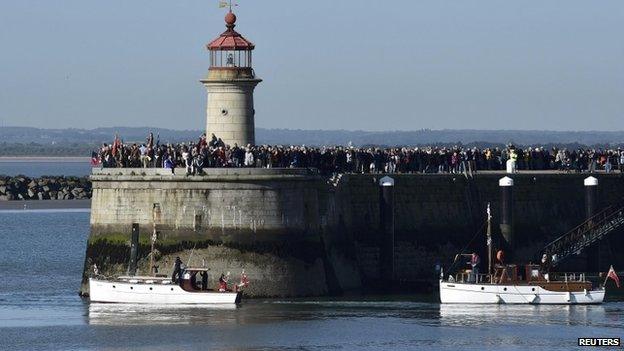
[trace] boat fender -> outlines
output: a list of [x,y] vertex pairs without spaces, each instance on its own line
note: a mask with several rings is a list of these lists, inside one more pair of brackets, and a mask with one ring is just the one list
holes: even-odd
[[533,298],[531,299],[530,303],[535,303],[537,301],[538,297],[538,296],[537,294],[533,294]]
[[588,290],[586,289],[584,289],[584,292],[585,296],[588,296],[589,294]]
[[566,297],[566,302],[570,302],[572,300],[572,296],[571,292],[567,292]]
[[496,294],[496,303],[500,304],[503,303],[503,299],[501,298],[499,294]]

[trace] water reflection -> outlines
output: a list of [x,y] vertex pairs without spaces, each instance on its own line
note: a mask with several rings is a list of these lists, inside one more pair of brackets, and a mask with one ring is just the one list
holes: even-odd
[[404,320],[408,323],[417,323],[426,325],[437,324],[439,312],[436,304],[406,301],[328,300],[249,300],[240,305],[200,305],[196,306],[182,305],[101,304],[95,303],[88,305],[87,323],[91,325],[133,325],[182,324],[223,325],[262,324],[286,321],[301,321],[370,318],[393,319]]
[[573,326],[577,325],[615,327],[623,327],[621,318],[615,326],[607,317],[610,313],[608,305],[543,305],[539,306],[527,305],[467,305],[441,304],[439,308],[441,325],[450,326],[463,326],[470,325],[477,326],[504,325],[564,325]]
[[129,304],[108,304],[92,303],[88,305],[88,314],[87,323],[91,325],[108,325],[112,326],[149,324],[154,325],[164,324],[168,325],[177,324],[205,324],[209,325],[232,324],[236,324],[240,323],[240,314],[234,313],[238,307],[237,305],[155,305]]

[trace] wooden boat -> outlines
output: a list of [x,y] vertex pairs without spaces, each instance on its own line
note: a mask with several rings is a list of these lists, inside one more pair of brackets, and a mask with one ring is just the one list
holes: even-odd
[[492,266],[492,254],[491,219],[490,210],[488,204],[487,219],[488,274],[475,274],[469,269],[446,277],[441,273],[439,283],[440,303],[471,304],[561,304],[567,305],[578,304],[599,304],[603,302],[605,294],[604,286],[594,287],[591,281],[587,281],[584,273],[562,273],[556,274],[543,272],[539,265],[529,264],[522,266],[511,264]]
[[442,303],[481,304],[562,304],[570,305],[575,304],[600,304],[604,301],[605,291],[602,287],[594,289],[591,282],[586,280],[584,274],[576,274],[562,273],[563,280],[560,276],[553,280],[546,280],[539,272],[539,265],[525,265],[527,279],[519,279],[516,265],[507,265],[497,268],[497,274],[492,275],[488,274],[480,275],[475,276],[468,272],[459,273],[446,279],[440,279],[440,299]]
[[162,304],[236,304],[241,302],[242,294],[242,288],[246,285],[246,281],[241,281],[241,283],[234,286],[234,291],[221,291],[210,289],[197,283],[196,274],[201,273],[208,273],[208,268],[186,268],[179,282],[174,284],[169,277],[135,276],[124,276],[111,280],[96,278],[89,278],[90,290],[90,302],[111,303]]

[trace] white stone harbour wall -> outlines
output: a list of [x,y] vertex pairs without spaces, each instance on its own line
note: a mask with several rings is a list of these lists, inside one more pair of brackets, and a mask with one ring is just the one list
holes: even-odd
[[168,174],[159,170],[148,174],[131,174],[116,169],[111,171],[104,170],[92,175],[93,187],[91,223],[94,234],[116,232],[126,233],[134,222],[147,229],[153,228],[154,223],[165,235],[174,233],[178,236],[196,235],[211,240],[226,240],[236,237],[237,241],[273,240],[288,233],[297,233],[303,237],[319,235],[317,178],[311,177],[304,172],[288,172],[281,174],[267,170],[257,169],[230,174],[225,170],[209,170],[208,176],[191,176]]

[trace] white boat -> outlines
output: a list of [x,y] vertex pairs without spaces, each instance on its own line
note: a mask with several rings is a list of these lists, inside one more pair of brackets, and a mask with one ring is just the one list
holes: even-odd
[[[447,277],[442,272],[439,282],[439,291],[441,304],[533,304],[537,305],[548,304],[562,304],[566,305],[583,304],[599,304],[603,302],[605,295],[604,286],[594,288],[592,282],[586,280],[584,273],[564,273],[554,274],[540,269],[540,265],[529,264],[522,266],[525,272],[519,272],[516,264],[498,264],[492,268],[492,253],[491,216],[488,204],[487,215],[487,229],[488,274],[473,274],[472,270],[468,269]],[[545,254],[544,263],[549,258]],[[467,255],[457,255],[455,262],[459,257]]]
[[226,289],[212,290],[197,284],[195,277],[197,273],[207,273],[207,268],[186,268],[179,283],[173,283],[170,278],[165,277],[137,276],[120,277],[113,280],[109,280],[94,278],[89,278],[90,302],[109,303],[152,304],[235,304],[240,303],[242,296],[242,287],[246,285],[246,281],[236,285],[234,291]]
[[599,304],[603,302],[605,294],[604,288],[592,289],[591,282],[583,281],[538,281],[503,283],[478,283],[457,281],[453,279],[445,280],[440,279],[440,299],[442,303],[469,304],[563,304],[567,305],[578,304]]

